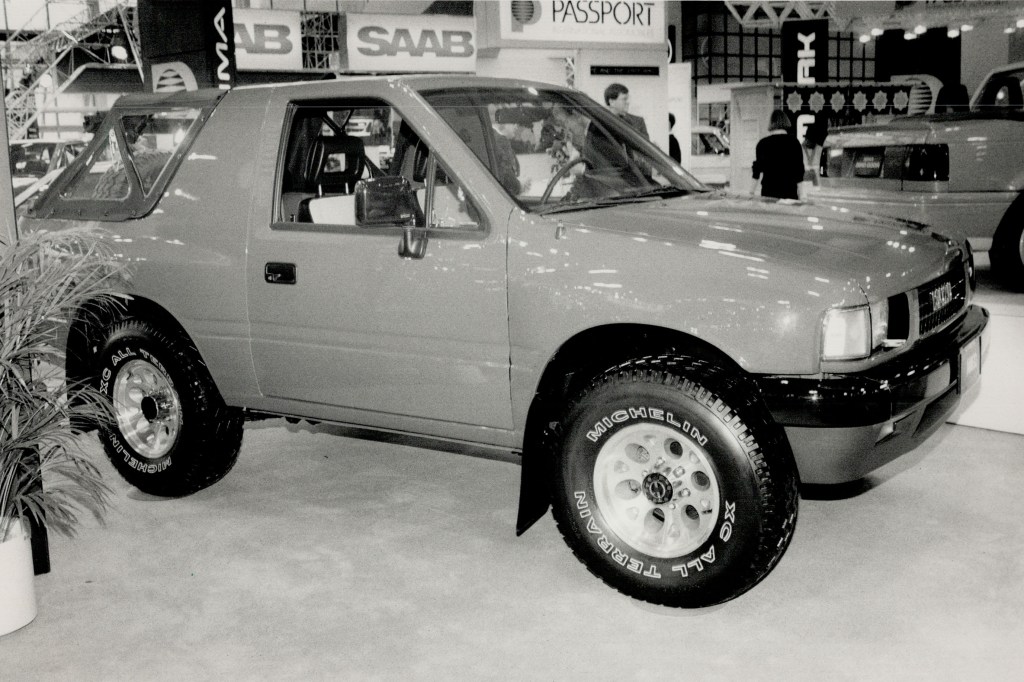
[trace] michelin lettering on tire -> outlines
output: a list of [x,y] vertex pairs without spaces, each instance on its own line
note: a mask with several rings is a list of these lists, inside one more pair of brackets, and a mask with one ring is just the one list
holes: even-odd
[[788,546],[796,507],[795,469],[787,449],[775,438],[768,441],[780,451],[766,456],[758,432],[773,433],[753,400],[744,400],[724,373],[700,361],[683,358],[648,358],[632,361],[599,376],[573,401],[563,422],[564,438],[557,456],[556,488],[553,503],[556,519],[568,544],[591,572],[625,594],[656,603],[684,606],[705,606],[734,598],[762,580]]
[[105,450],[112,463],[128,481],[145,492],[165,496],[187,495],[207,487],[224,476],[235,463],[241,445],[243,418],[239,410],[225,406],[195,346],[187,339],[145,320],[127,319],[116,323],[104,332],[97,370],[97,387],[113,402],[116,424],[103,430]]

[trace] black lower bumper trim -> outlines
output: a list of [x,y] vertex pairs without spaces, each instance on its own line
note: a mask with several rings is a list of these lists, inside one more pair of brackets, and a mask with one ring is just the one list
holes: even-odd
[[828,374],[814,378],[763,375],[756,377],[765,402],[775,421],[785,426],[835,428],[846,428],[879,424],[912,410],[936,396],[935,381],[946,377],[947,385],[959,380],[959,352],[962,347],[981,334],[987,325],[989,316],[987,310],[971,305],[959,321],[935,335],[916,344],[915,348],[864,372],[847,374]]

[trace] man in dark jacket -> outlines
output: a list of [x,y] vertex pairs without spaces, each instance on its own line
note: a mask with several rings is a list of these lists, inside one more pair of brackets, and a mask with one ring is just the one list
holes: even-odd
[[614,113],[626,122],[630,126],[649,140],[649,136],[644,119],[641,117],[632,115],[628,113],[629,105],[629,91],[625,86],[619,83],[613,83],[604,90],[604,99],[606,104],[611,110]]

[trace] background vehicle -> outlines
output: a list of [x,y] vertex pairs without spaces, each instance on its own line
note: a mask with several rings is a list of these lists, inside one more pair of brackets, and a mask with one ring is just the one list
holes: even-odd
[[55,139],[33,139],[10,142],[10,160],[13,186],[16,194],[45,176],[68,165],[85,148],[85,143],[77,140],[71,141]]
[[886,124],[849,127],[830,131],[823,147],[818,171],[820,184],[810,195],[828,203],[923,222],[945,232],[964,234],[976,250],[988,250],[994,273],[1010,287],[1024,291],[1024,97],[1022,93],[1024,62],[990,71],[969,102],[952,103],[948,113],[898,118]]
[[693,126],[691,134],[691,161],[689,169],[699,180],[710,187],[721,188],[728,184],[731,170],[729,141],[717,126]]
[[[240,453],[244,420],[268,414],[345,424],[523,462],[518,533],[551,510],[567,543],[590,571],[623,593],[656,603],[694,608],[733,599],[766,577],[788,548],[797,517],[797,484],[853,481],[916,446],[942,422],[979,375],[986,312],[973,305],[973,261],[965,244],[904,222],[728,196],[708,190],[640,134],[579,92],[534,82],[446,76],[411,76],[125,97],[111,110],[88,150],[64,173],[23,221],[24,229],[58,229],[84,221],[108,224],[117,252],[133,265],[131,301],[105,317],[86,311],[68,330],[68,377],[90,382],[113,401],[118,421],[101,432],[106,452],[125,479],[152,495],[187,495],[225,476]],[[381,122],[374,137],[350,135],[345,122],[372,116]]]

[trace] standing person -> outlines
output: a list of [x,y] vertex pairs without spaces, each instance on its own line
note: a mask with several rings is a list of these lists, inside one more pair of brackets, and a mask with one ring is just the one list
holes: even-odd
[[669,113],[669,154],[677,163],[681,162],[681,150],[678,139],[676,137],[672,132],[676,121],[674,114]]
[[629,105],[629,91],[625,86],[619,83],[613,83],[604,90],[604,99],[606,104],[613,113],[645,137],[649,139],[646,123],[642,117],[632,115],[628,113]]
[[789,117],[781,110],[772,111],[769,123],[769,133],[757,143],[755,160],[753,164],[753,179],[761,179],[761,196],[783,199],[799,199],[798,184],[804,179],[804,158],[801,144],[792,133]]

